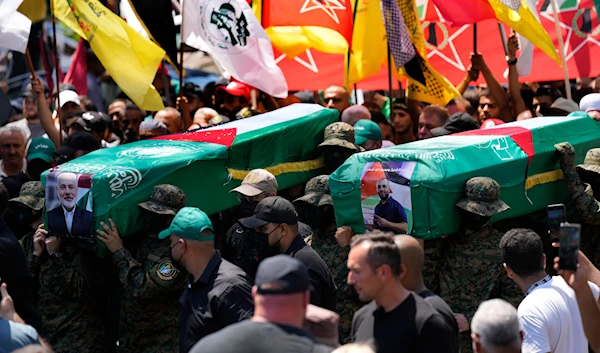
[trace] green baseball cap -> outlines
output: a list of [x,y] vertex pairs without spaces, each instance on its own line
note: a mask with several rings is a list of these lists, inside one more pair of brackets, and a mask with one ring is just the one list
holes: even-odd
[[370,120],[360,120],[354,125],[355,135],[355,140],[356,144],[360,145],[364,144],[368,140],[382,141],[382,133],[380,128],[377,123]]
[[32,140],[30,144],[28,149],[27,156],[28,160],[41,159],[49,163],[52,161],[54,150],[55,152],[55,147],[51,140],[47,138],[39,137]]
[[[212,223],[206,213],[195,207],[183,207],[175,216],[169,228],[159,233],[159,239],[164,239],[172,235],[173,235],[186,239],[204,241],[210,241],[214,240],[214,231]],[[201,233],[208,229],[212,230],[213,234],[209,236],[201,236]]]

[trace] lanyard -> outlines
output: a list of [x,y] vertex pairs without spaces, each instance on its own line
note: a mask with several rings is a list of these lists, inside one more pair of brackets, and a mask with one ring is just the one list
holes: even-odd
[[553,278],[549,275],[546,275],[543,279],[539,280],[532,285],[528,290],[525,295],[526,296],[530,294],[534,289],[550,281]]

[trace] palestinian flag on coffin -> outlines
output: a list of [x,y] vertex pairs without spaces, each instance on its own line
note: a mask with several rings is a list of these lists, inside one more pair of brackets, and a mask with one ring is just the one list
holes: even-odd
[[[92,174],[92,193],[95,224],[93,229],[97,229],[100,221],[107,222],[109,217],[115,221],[121,234],[126,236],[139,230],[141,222],[136,222],[139,215],[137,204],[149,199],[154,185],[167,183],[178,186],[186,193],[188,206],[198,207],[210,215],[234,207],[239,203],[236,196],[228,191],[238,186],[249,170],[260,168],[267,169],[277,177],[280,190],[303,183],[312,177],[319,174],[323,164],[316,147],[323,141],[323,132],[326,126],[338,120],[338,115],[335,111],[311,104],[295,104],[272,112],[197,131],[166,136],[160,139],[145,140],[112,148],[101,149],[53,169],[50,173],[67,172]],[[46,182],[47,171],[42,177],[42,182]]]
[[[500,198],[512,208],[494,217],[493,221],[525,215],[543,209],[549,204],[567,201],[567,195],[554,144],[566,141],[571,143],[577,151],[577,163],[581,163],[588,149],[600,146],[600,125],[592,119],[584,117],[566,117],[552,118],[546,117],[501,125],[494,128],[435,138],[355,155],[330,176],[330,186],[338,225],[350,225],[357,234],[377,226],[377,220],[373,220],[373,210],[381,195],[373,194],[373,184],[385,178],[390,190],[390,196],[402,205],[410,233],[418,238],[432,239],[459,231],[460,214],[454,204],[463,197],[465,183],[470,177],[487,176],[496,180],[501,186]],[[373,175],[381,170],[380,177],[364,177]]]

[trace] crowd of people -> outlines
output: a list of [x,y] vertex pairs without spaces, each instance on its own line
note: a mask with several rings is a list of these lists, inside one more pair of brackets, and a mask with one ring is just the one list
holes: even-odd
[[[600,222],[600,149],[590,149],[583,165],[574,166],[574,147],[559,140],[555,145],[575,215],[571,222],[582,223],[581,249],[577,271],[560,269],[545,225],[526,217],[492,223],[492,216],[510,209],[500,198],[500,185],[490,177],[473,177],[465,183],[464,198],[455,204],[462,214],[461,231],[427,242],[407,235],[407,221],[389,197],[389,184],[376,183],[382,202],[379,206],[376,230],[356,235],[349,226],[337,225],[328,176],[354,154],[430,138],[499,125],[511,121],[573,114],[600,121],[600,95],[589,79],[578,79],[576,87],[566,87],[560,82],[520,84],[515,70],[517,41],[514,36],[508,40],[509,83],[506,89],[493,77],[480,54],[474,54],[467,75],[458,88],[463,95],[440,107],[402,98],[385,97],[381,92],[366,92],[364,105],[352,105],[349,91],[335,84],[320,92],[296,92],[282,100],[260,93],[253,103],[249,86],[235,80],[221,79],[202,88],[190,83],[182,84],[180,93],[157,71],[155,85],[166,101],[176,105],[157,112],[143,111],[125,97],[106,98],[98,87],[100,80],[88,80],[88,96],[79,95],[74,86],[62,84],[52,93],[34,75],[22,94],[21,112],[0,129],[0,244],[0,352],[110,353],[223,352],[575,352],[600,351],[599,269],[600,250],[596,225]],[[212,216],[186,204],[186,195],[177,185],[157,184],[148,200],[138,205],[143,231],[125,237],[111,218],[96,230],[97,239],[111,254],[103,259],[65,235],[47,231],[44,222],[45,189],[41,181],[43,172],[97,150],[253,117],[295,103],[315,103],[339,111],[339,121],[326,127],[318,151],[324,157],[323,175],[312,178],[296,192],[280,189],[276,177],[265,169],[250,170],[239,187],[232,189],[241,204],[232,211]],[[104,75],[100,62],[90,53],[87,73],[95,77]],[[472,86],[481,73],[487,84]],[[574,100],[565,99],[567,89],[572,89]]]

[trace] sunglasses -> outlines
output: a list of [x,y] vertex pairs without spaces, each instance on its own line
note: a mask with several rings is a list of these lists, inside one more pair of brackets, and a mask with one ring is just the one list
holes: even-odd
[[335,104],[342,102],[342,99],[337,97],[333,97],[335,98],[325,98],[325,103],[329,103],[331,101]]
[[246,200],[248,202],[252,202],[259,201],[257,198],[262,195],[262,193],[255,196],[248,196],[240,194],[238,194],[238,201]]

